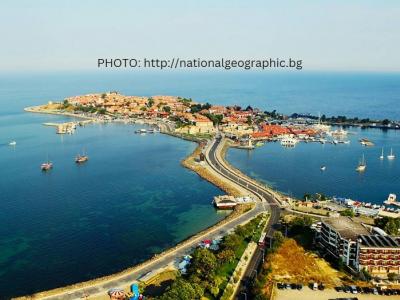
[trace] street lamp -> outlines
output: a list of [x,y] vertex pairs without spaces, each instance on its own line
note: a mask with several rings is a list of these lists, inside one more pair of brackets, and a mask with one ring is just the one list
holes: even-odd
[[247,293],[245,292],[241,292],[242,295],[243,293],[245,300],[247,300]]

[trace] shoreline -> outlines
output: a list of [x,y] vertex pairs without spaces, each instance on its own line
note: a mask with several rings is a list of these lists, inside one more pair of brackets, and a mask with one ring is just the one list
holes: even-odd
[[[243,204],[236,207],[231,213],[221,220],[214,224],[194,234],[189,236],[174,246],[166,249],[150,258],[140,263],[122,270],[119,272],[80,282],[61,287],[39,292],[29,295],[18,296],[11,299],[38,299],[50,297],[70,290],[79,289],[83,289],[125,276],[138,271],[146,267],[146,265],[154,262],[172,253],[186,244],[194,241],[220,227],[231,222],[253,210],[256,206],[253,204]],[[198,144],[194,151],[181,161],[182,166],[194,172],[202,178],[229,194],[236,196],[241,195],[240,191],[231,184],[228,184],[222,179],[203,167],[194,165],[194,160],[200,153],[202,149],[201,143],[203,139],[171,133],[167,130],[162,133],[178,138],[184,139]],[[24,111],[28,112],[49,114],[86,119],[97,120],[99,119],[64,112],[44,110],[40,108],[44,106],[24,107]],[[141,120],[148,124],[147,120]],[[133,282],[138,280],[131,280]]]

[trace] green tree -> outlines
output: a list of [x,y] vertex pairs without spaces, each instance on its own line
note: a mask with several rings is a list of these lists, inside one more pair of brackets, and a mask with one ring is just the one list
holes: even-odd
[[247,123],[249,126],[252,125],[252,118],[253,117],[249,116],[247,118]]
[[284,240],[284,236],[283,235],[280,231],[275,231],[277,232],[274,232],[273,236],[273,240],[272,249],[276,250],[278,248],[281,246]]
[[221,264],[228,262],[233,262],[235,258],[235,252],[232,250],[230,249],[226,249],[221,251],[217,254],[217,257]]
[[385,232],[391,235],[397,235],[398,233],[399,227],[396,221],[395,221],[392,217],[387,223],[384,228]]
[[154,104],[154,99],[152,98],[148,98],[147,105],[150,109]]
[[218,265],[217,260],[215,256],[212,252],[207,249],[197,249],[193,252],[191,263],[188,269],[188,274],[195,276],[205,281],[210,282],[214,280],[215,271]]
[[388,273],[387,278],[388,276],[388,280],[393,281],[398,280],[400,277],[398,274],[394,273]]
[[238,248],[241,243],[241,238],[235,233],[227,235],[222,243],[222,248],[225,249],[229,249],[234,251],[234,250]]
[[162,300],[169,300],[173,299],[180,300],[189,300],[200,299],[203,295],[203,289],[196,284],[195,283],[191,283],[181,278],[177,278],[171,286],[159,299]]
[[164,112],[170,113],[171,111],[171,107],[169,106],[164,106],[163,109]]

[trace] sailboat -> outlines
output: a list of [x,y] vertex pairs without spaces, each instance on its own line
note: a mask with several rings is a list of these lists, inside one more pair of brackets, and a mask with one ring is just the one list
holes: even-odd
[[47,156],[47,161],[41,164],[41,170],[44,171],[49,171],[51,168],[52,170],[53,164],[51,161],[50,162]]
[[16,141],[12,141],[10,142],[9,143],[10,146],[15,146],[16,145]]
[[365,158],[363,153],[362,159],[359,163],[357,167],[356,166],[356,171],[359,172],[364,172],[366,168],[366,163]]
[[322,171],[325,171],[326,169],[326,165],[325,167],[324,165],[320,167],[321,172]]
[[382,148],[381,156],[379,157],[381,161],[382,160],[384,159],[384,149]]
[[391,160],[395,159],[395,155],[393,154],[393,150],[391,147],[391,151],[390,154],[386,157],[390,160]]
[[89,157],[83,152],[83,154],[82,155],[78,154],[75,159],[75,162],[79,164],[84,163],[87,161],[88,161]]

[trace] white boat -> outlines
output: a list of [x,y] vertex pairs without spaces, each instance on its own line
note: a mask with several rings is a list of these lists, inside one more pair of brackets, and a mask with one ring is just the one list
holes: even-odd
[[342,137],[347,135],[348,133],[347,131],[342,128],[338,129],[340,130],[335,130],[330,132],[331,135],[336,136]]
[[10,142],[9,143],[10,146],[15,146],[16,145],[16,141],[12,141]]
[[395,155],[393,154],[393,150],[391,147],[391,151],[390,154],[386,157],[390,160],[391,160],[395,159]]
[[362,156],[362,160],[361,160],[356,168],[356,171],[359,172],[364,172],[366,168],[366,163],[364,155]]
[[320,112],[319,115],[318,124],[315,124],[313,127],[315,130],[325,132],[329,132],[331,127],[330,125],[322,124],[321,121]]
[[381,156],[378,158],[381,160],[385,159],[384,158],[384,149],[382,148]]
[[298,140],[294,138],[290,137],[286,137],[281,140],[281,145],[287,147],[294,147],[298,142]]
[[321,171],[325,171],[326,170],[326,166],[322,166],[320,167]]

